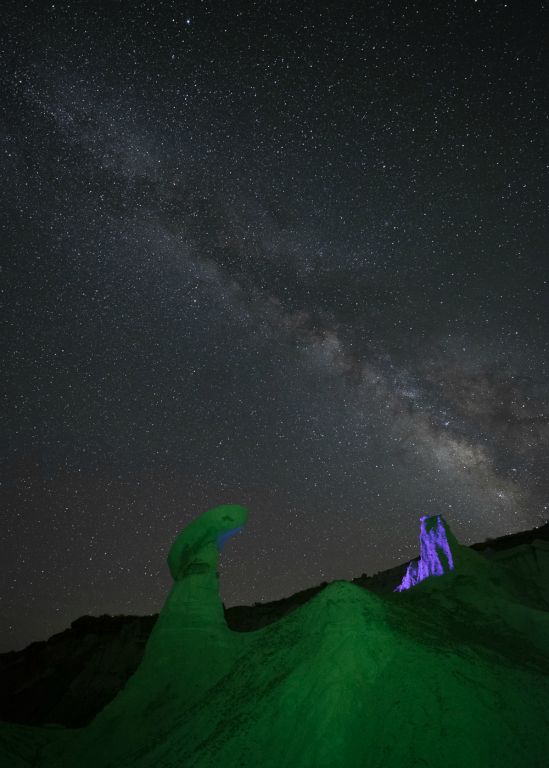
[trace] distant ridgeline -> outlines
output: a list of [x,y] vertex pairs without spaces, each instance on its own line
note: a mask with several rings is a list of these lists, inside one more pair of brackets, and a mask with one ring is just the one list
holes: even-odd
[[[81,617],[64,632],[19,651],[0,655],[0,718],[11,723],[0,723],[0,766],[47,768],[154,768],[158,765],[191,765],[195,768],[279,768],[282,764],[298,768],[399,768],[403,765],[454,768],[465,766],[546,766],[549,749],[549,525],[466,547],[458,543],[443,516],[421,518],[418,559],[377,574],[315,587],[271,603],[223,609],[218,592],[218,557],[227,539],[245,526],[247,511],[234,504],[209,510],[185,529],[174,542],[167,560],[175,583],[159,616]],[[28,728],[56,723],[56,728]]]

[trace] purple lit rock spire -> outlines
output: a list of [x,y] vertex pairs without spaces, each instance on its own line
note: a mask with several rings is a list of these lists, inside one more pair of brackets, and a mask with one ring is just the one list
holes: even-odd
[[418,561],[410,561],[406,573],[401,583],[394,591],[404,591],[417,584],[430,576],[439,576],[454,569],[454,559],[451,548],[450,543],[458,545],[446,522],[440,515],[430,516],[423,516],[421,520],[420,543],[420,557]]

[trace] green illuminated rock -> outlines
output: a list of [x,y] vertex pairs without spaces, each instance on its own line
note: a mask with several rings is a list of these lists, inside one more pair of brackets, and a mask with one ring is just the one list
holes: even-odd
[[289,616],[256,632],[234,633],[226,627],[218,592],[217,561],[225,537],[245,523],[247,514],[241,506],[222,506],[209,511],[189,526],[173,544],[168,561],[175,582],[149,640],[142,663],[126,686],[86,729],[48,730],[5,725],[0,728],[0,752],[6,766],[46,768],[315,768],[437,768],[546,767],[549,763],[549,622],[547,582],[549,552],[541,545],[522,567],[513,569],[487,559],[448,537],[455,569],[429,578],[405,591],[381,597],[347,582],[334,582]]
[[[193,713],[192,705],[232,669],[241,650],[244,636],[230,631],[226,624],[219,595],[218,570],[219,555],[225,539],[242,527],[247,519],[247,509],[236,505],[222,505],[208,511],[189,525],[176,539],[169,553],[168,564],[174,583],[149,639],[141,665],[122,691],[86,728],[76,732],[69,750],[71,765],[82,767],[100,765],[137,765],[140,755],[153,749],[159,740],[165,739],[181,720],[182,713]],[[67,759],[67,748],[64,743],[60,749],[52,748],[44,764],[54,766]]]
[[185,696],[188,698],[200,678],[212,678],[227,666],[227,662],[234,650],[238,636],[228,630],[219,594],[218,559],[224,541],[243,527],[247,519],[247,510],[238,505],[222,505],[208,511],[188,526],[176,539],[168,555],[168,563],[174,584],[148,642],[145,655],[134,682],[144,675],[151,675],[157,680],[167,676],[171,682],[176,676],[181,685],[185,684]]

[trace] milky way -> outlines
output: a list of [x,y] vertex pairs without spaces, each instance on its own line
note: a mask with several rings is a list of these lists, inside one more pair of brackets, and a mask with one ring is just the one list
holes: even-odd
[[247,529],[229,542],[223,556],[223,597],[228,604],[273,599],[323,581],[377,572],[416,554],[419,516],[442,513],[465,544],[540,524],[548,517],[549,387],[547,383],[549,192],[547,10],[540,4],[529,16],[515,3],[454,2],[432,9],[398,3],[226,3],[7,3],[2,77],[3,216],[4,391],[2,504],[4,510],[2,640],[5,649],[46,637],[83,613],[147,613],[159,610],[169,579],[164,557],[175,535],[194,515],[218,503],[242,503],[251,509]]

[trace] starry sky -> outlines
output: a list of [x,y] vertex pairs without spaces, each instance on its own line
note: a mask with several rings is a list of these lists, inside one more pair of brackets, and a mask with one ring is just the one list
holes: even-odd
[[242,503],[251,509],[247,529],[229,542],[221,559],[222,597],[228,605],[275,599],[321,582],[383,570],[416,555],[419,515],[442,513],[464,544],[539,525],[549,516],[549,387],[547,378],[549,243],[549,59],[546,36],[549,12],[546,2],[334,2],[144,2],[140,0],[29,2],[6,0],[1,72],[3,181],[1,190],[3,349],[1,650],[16,648],[61,630],[81,614],[152,613],[160,609],[170,582],[165,557],[174,537],[195,515],[218,503]]

